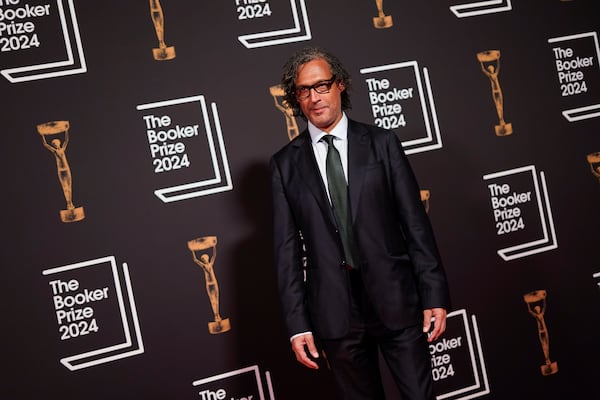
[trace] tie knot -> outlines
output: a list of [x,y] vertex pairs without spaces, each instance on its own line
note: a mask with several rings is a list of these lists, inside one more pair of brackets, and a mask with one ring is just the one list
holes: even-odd
[[320,139],[325,142],[330,146],[333,144],[334,136],[330,134],[326,134]]

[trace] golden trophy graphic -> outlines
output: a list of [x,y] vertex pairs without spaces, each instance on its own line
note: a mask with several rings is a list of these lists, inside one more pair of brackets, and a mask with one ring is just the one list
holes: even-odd
[[542,375],[547,376],[556,373],[558,370],[557,362],[551,362],[549,356],[549,337],[547,328],[545,323],[544,316],[546,304],[546,296],[547,294],[545,290],[536,290],[538,291],[533,291],[524,295],[524,300],[527,304],[529,313],[535,318],[538,326],[538,333],[545,359],[545,364],[540,367]]
[[428,214],[429,210],[429,207],[430,191],[426,189],[422,190],[420,190],[420,197],[422,202],[423,202],[425,209]]
[[503,104],[503,97],[499,82],[498,76],[500,67],[500,50],[490,50],[477,53],[477,58],[481,65],[483,73],[488,76],[491,82],[493,99],[494,101],[499,119],[499,124],[495,126],[495,132],[497,136],[506,136],[512,134],[513,132],[511,123],[506,123],[504,119]]
[[161,5],[159,0],[150,0],[150,6],[151,16],[154,26],[159,43],[159,48],[153,48],[153,53],[154,59],[160,61],[165,60],[169,60],[174,59],[176,55],[174,46],[166,46],[164,38],[164,17]]
[[587,160],[590,166],[592,172],[595,177],[600,181],[600,152],[595,152],[587,155]]
[[284,89],[279,85],[274,85],[269,88],[270,93],[273,97],[275,102],[275,107],[283,113],[285,117],[288,136],[290,141],[296,137],[299,133],[299,129],[295,118],[292,111],[289,107],[284,106],[278,99],[284,96]]
[[37,130],[42,138],[43,144],[46,148],[54,154],[56,161],[58,177],[60,182],[67,205],[67,209],[60,211],[60,218],[64,223],[79,221],[85,218],[84,207],[75,207],[72,200],[72,179],[71,170],[68,163],[66,155],[66,150],[69,140],[69,129],[70,125],[68,121],[53,121],[37,125]]
[[373,24],[375,28],[380,29],[389,28],[393,26],[392,16],[385,15],[383,11],[383,0],[375,0],[378,11],[378,16],[373,18]]
[[[214,316],[214,321],[208,323],[208,329],[209,333],[214,334],[222,333],[230,330],[230,322],[228,318],[222,319],[219,312],[219,288],[214,269],[214,265],[216,254],[217,236],[207,236],[188,241],[187,245],[192,254],[195,263],[199,265],[203,270],[205,274],[205,280],[207,293],[209,298]],[[198,251],[199,258],[196,253]]]

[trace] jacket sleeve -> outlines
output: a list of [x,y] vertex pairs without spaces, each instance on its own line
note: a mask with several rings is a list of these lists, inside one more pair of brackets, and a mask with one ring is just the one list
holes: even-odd
[[420,198],[420,190],[413,171],[405,154],[400,141],[393,132],[387,136],[387,154],[389,161],[390,180],[398,214],[399,222],[405,237],[408,253],[412,262],[420,296],[423,308],[431,308],[438,307],[450,309],[450,299],[446,276],[429,218]]
[[286,326],[290,337],[296,334],[311,330],[305,298],[305,285],[301,246],[300,233],[295,221],[286,196],[285,184],[283,180],[280,166],[274,156],[270,162],[272,191],[273,233],[273,258],[279,295]]

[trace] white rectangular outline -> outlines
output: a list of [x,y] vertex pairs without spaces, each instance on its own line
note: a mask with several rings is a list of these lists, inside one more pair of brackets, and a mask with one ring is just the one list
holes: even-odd
[[[570,122],[574,122],[586,119],[594,118],[600,116],[600,103],[595,105],[580,107],[576,108],[562,111],[563,116]],[[591,111],[593,110],[598,110],[597,112],[587,113],[587,111]],[[577,115],[582,112],[584,114]]]
[[[461,314],[467,337],[468,349],[471,360],[471,364],[473,369],[474,385],[469,386],[436,396],[436,400],[442,400],[452,396],[461,394],[473,390],[479,390],[482,386],[480,380],[474,351],[473,340],[471,337],[471,330],[468,323],[465,309],[461,309],[452,312],[447,315],[447,319]],[[490,393],[488,378],[482,351],[478,328],[475,315],[472,315],[473,329],[473,335],[475,339],[475,345],[477,349],[477,354],[479,358],[481,369],[481,374],[483,378],[484,390],[480,392],[473,393],[464,397],[459,397],[455,400],[461,399],[465,400],[481,396]]]
[[0,73],[11,83],[15,83],[56,77],[70,75],[87,72],[87,68],[80,36],[78,24],[74,8],[73,0],[68,0],[68,4],[70,15],[73,25],[73,32],[77,47],[78,56],[81,66],[76,69],[42,73],[14,78],[11,74],[47,69],[70,66],[75,64],[71,42],[69,37],[68,26],[66,21],[63,3],[64,0],[57,0],[57,7],[59,14],[63,35],[64,42],[67,54],[67,60],[63,61],[38,64],[29,66],[12,68],[1,70]]
[[275,397],[272,384],[271,376],[269,371],[265,371],[265,375],[267,384],[267,387],[269,392],[270,400],[275,400]]
[[[262,384],[261,376],[260,375],[258,365],[254,365],[240,369],[231,371],[225,373],[194,381],[192,383],[193,386],[198,386],[207,383],[212,382],[242,374],[247,372],[254,371],[254,375],[256,380],[257,387],[259,392],[260,400],[265,400]],[[270,393],[273,391],[269,384]],[[275,400],[275,398],[271,396],[271,400]]]
[[[449,7],[456,17],[460,18],[474,16],[482,15],[501,12],[508,11],[512,10],[511,0],[506,0],[506,6],[502,6],[492,7],[496,5],[501,5],[505,0],[490,0],[488,1],[482,1],[478,2],[455,5]],[[487,6],[493,6],[489,8],[476,11],[468,11],[464,12],[461,10],[466,10],[473,9]]]
[[301,33],[301,24],[299,20],[296,2],[297,0],[290,0],[290,6],[294,23],[294,27],[280,30],[242,35],[238,36],[238,40],[248,49],[270,46],[308,40],[312,38],[308,17],[304,0],[298,0],[301,8],[303,22],[306,33],[301,36],[268,40],[264,41],[259,41],[252,43],[249,42],[254,39],[262,39],[277,36],[284,36],[290,34]]
[[233,187],[227,154],[225,149],[218,111],[215,102],[211,103],[211,108],[216,129],[216,137],[220,153],[223,163],[223,169],[225,176],[225,185],[207,189],[177,195],[169,196],[168,195],[175,192],[204,187],[210,185],[222,183],[221,170],[218,161],[205,99],[203,95],[187,97],[139,105],[135,108],[141,111],[145,110],[199,101],[206,130],[214,176],[214,178],[165,188],[157,189],[154,192],[157,197],[165,203],[168,203],[226,191],[234,189]]
[[[546,221],[536,170],[534,165],[527,166],[516,168],[495,173],[484,175],[483,180],[493,179],[498,177],[530,171],[532,175],[535,190],[537,198],[537,202],[543,234],[543,238],[518,245],[512,246],[498,250],[497,253],[504,261],[508,261],[519,258],[546,251],[555,249],[558,247],[554,225],[553,216],[551,211],[544,172],[540,170],[540,177],[548,221]],[[550,245],[522,252],[517,252],[511,255],[511,251],[516,251],[534,247],[538,245],[542,245],[547,243],[551,243]],[[552,243],[548,237],[548,230],[547,225],[549,225],[552,238]]]
[[[562,115],[570,122],[574,122],[600,116],[600,104],[579,107],[562,111]],[[549,44],[562,41],[573,40],[584,38],[591,36],[594,41],[596,52],[596,57],[598,68],[600,69],[600,46],[598,40],[597,32],[593,31],[589,32],[564,36],[547,39]],[[596,112],[586,113],[586,111],[599,110]],[[576,115],[580,113],[584,113],[581,115]]]
[[405,154],[412,154],[432,150],[439,149],[443,147],[437,116],[427,68],[423,67],[423,77],[427,92],[427,96],[424,95],[423,86],[417,60],[404,62],[360,69],[359,72],[364,75],[365,74],[403,68],[408,67],[412,67],[414,71],[420,98],[421,107],[424,119],[425,128],[427,135],[423,138],[415,139],[402,142],[403,147],[433,142],[433,137],[427,105],[425,98],[429,102],[429,106],[431,110],[431,118],[433,122],[436,135],[434,144],[428,146],[416,147],[405,149]]
[[79,354],[61,358],[60,362],[71,371],[77,370],[104,363],[144,353],[144,347],[136,308],[127,264],[123,262],[123,269],[130,308],[135,331],[138,348],[130,351],[74,365],[73,362],[118,350],[125,349],[132,346],[131,334],[126,314],[122,291],[117,269],[115,256],[108,256],[100,258],[48,269],[42,271],[42,275],[45,276],[70,270],[102,264],[106,262],[110,263],[114,282],[125,339],[124,343],[119,344]]

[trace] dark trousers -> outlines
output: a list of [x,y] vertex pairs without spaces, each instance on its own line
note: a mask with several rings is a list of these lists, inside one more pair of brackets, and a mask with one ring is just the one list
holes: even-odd
[[337,391],[341,400],[383,400],[385,397],[379,367],[379,351],[380,351],[402,396],[402,400],[435,400],[431,371],[431,361],[425,334],[422,331],[421,324],[397,331],[388,330],[378,319],[367,297],[358,271],[349,271],[353,294],[353,300],[350,331],[344,338],[320,341],[334,376]]

